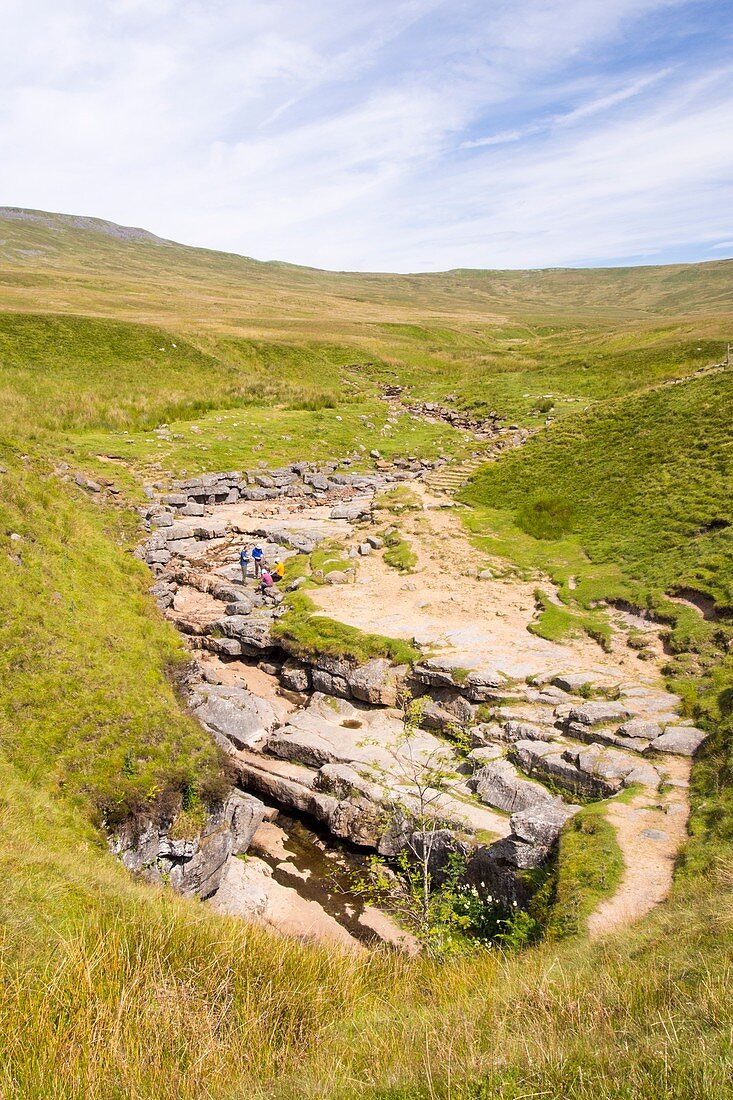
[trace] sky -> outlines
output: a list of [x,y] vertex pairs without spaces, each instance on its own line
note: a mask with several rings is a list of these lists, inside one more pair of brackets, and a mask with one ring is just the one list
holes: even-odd
[[695,261],[733,256],[733,0],[207,0],[0,0],[0,204],[107,218],[189,244],[338,270],[425,271],[460,267],[511,268]]

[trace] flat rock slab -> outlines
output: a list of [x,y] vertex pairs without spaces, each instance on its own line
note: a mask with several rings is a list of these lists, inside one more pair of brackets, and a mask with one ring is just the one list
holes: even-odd
[[[379,710],[315,692],[308,707],[269,737],[265,747],[268,752],[286,759],[316,767],[331,763],[354,763],[366,765],[391,774],[398,772],[399,766],[395,756],[395,748],[404,730],[397,714],[386,710]],[[422,730],[416,732],[411,742],[415,759],[425,761],[433,752],[450,763],[452,754],[448,746],[432,735]]]
[[672,727],[668,726],[663,734],[651,743],[650,748],[655,751],[693,757],[708,736],[706,732],[695,727],[687,726]]
[[569,721],[579,723],[586,726],[594,726],[599,724],[620,721],[631,717],[631,713],[622,703],[611,701],[597,701],[574,706],[570,709],[568,717]]
[[218,741],[224,740],[237,748],[254,745],[263,739],[277,724],[277,715],[271,704],[243,688],[217,685],[202,687],[193,698],[201,700],[192,707],[195,717],[213,732]]

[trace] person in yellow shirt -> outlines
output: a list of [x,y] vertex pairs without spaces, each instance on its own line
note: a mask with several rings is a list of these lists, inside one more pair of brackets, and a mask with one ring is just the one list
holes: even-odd
[[272,577],[275,582],[278,582],[283,579],[285,571],[285,566],[283,561],[277,561],[272,571]]

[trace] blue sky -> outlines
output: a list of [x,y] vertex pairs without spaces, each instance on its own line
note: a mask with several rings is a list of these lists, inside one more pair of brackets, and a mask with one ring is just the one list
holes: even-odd
[[463,267],[512,267],[648,263],[733,256],[733,0],[368,0],[3,0],[3,36],[0,45],[0,203],[106,217],[193,244],[336,269],[416,271]]

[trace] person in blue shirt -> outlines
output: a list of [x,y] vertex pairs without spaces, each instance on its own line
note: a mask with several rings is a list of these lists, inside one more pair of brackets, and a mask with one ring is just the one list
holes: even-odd
[[252,558],[254,566],[254,573],[255,579],[259,578],[262,571],[264,555],[262,548],[258,545],[252,549]]
[[246,584],[248,577],[249,565],[250,561],[249,552],[247,546],[243,546],[240,552],[239,558],[242,574],[242,583]]

